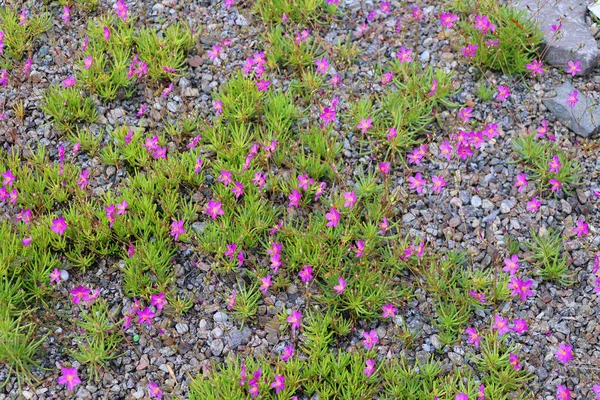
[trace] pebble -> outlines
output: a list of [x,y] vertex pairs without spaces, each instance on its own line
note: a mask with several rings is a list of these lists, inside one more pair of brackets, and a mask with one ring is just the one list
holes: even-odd
[[479,208],[481,205],[482,207],[482,199],[478,196],[474,196],[472,197],[471,198],[471,205],[477,208]]
[[218,339],[214,340],[213,340],[210,346],[211,353],[215,356],[220,356],[224,348],[224,344],[222,340]]

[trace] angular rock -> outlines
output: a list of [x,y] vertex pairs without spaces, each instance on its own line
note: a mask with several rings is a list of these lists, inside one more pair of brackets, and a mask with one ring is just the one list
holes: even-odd
[[[534,0],[519,0],[517,6],[526,10],[534,22],[539,23],[539,27],[543,34],[547,46],[546,59],[549,64],[561,68],[566,67],[569,60],[580,61],[582,70],[579,75],[589,74],[598,62],[599,52],[596,41],[585,21],[587,2],[579,0],[558,0],[554,1]],[[563,24],[558,32],[553,32],[552,25],[559,26]]]
[[553,98],[546,98],[542,99],[543,104],[552,112],[559,121],[569,127],[573,132],[586,138],[597,132],[597,130],[600,125],[600,106],[590,107],[595,101],[582,93],[578,93],[578,101],[573,109],[566,103],[568,99],[568,95],[573,93],[575,89],[570,82],[566,82],[556,88],[557,96]]

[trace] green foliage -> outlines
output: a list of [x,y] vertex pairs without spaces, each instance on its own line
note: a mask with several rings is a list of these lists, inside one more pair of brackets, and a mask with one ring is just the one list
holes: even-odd
[[490,101],[493,97],[494,93],[494,90],[492,86],[488,84],[484,79],[480,80],[476,86],[476,94],[478,98],[485,102],[486,102]]
[[332,14],[336,11],[337,7],[333,5],[329,5],[325,0],[257,0],[254,4],[254,11],[257,12],[265,23],[282,23],[282,15],[285,13],[290,20],[301,25],[323,23],[322,18],[323,15]]
[[236,299],[235,303],[232,308],[232,315],[237,319],[244,322],[253,320],[257,315],[258,305],[261,298],[261,295],[256,285],[247,285],[243,280],[238,280],[237,284]]
[[[455,7],[462,10],[465,14],[459,23],[458,27],[462,40],[462,46],[475,43],[478,47],[472,60],[475,65],[495,71],[501,71],[506,74],[519,74],[527,72],[526,65],[531,62],[533,58],[539,58],[538,52],[542,43],[542,33],[534,22],[527,17],[526,11],[491,0],[480,1],[470,0],[457,0]],[[488,31],[485,35],[473,25],[475,16],[487,15],[492,24],[496,25],[495,32]],[[488,44],[489,40],[497,41],[497,45]]]
[[49,12],[45,11],[35,15],[31,15],[31,9],[28,13],[23,23],[20,24],[21,18],[20,13],[22,9],[5,6],[0,8],[0,30],[5,32],[4,40],[5,46],[3,50],[9,56],[19,61],[27,51],[30,50],[36,37],[52,28],[53,24],[52,20],[52,16]]
[[73,132],[78,123],[93,123],[98,117],[96,106],[91,98],[83,96],[83,94],[77,86],[67,88],[63,88],[58,85],[52,85],[46,91],[42,105],[42,111],[51,117],[57,128],[63,131],[69,132]]
[[[528,179],[536,181],[545,189],[549,188],[551,179],[556,179],[563,184],[562,189],[567,194],[571,195],[571,190],[578,186],[581,181],[580,172],[580,167],[576,161],[558,147],[555,143],[536,139],[534,134],[524,135],[513,139],[513,150],[517,152],[520,156],[520,161],[525,163],[530,171],[527,175]],[[558,156],[561,166],[558,173],[549,172],[549,164],[554,156]]]
[[317,39],[311,35],[305,40],[297,42],[293,35],[284,32],[283,27],[278,25],[264,34],[264,39],[270,44],[266,53],[268,64],[275,68],[281,68],[289,66],[293,67],[297,72],[304,72],[310,67],[315,66],[315,61],[317,54],[321,53],[322,49]]
[[574,284],[575,273],[569,272],[567,264],[567,251],[561,256],[562,248],[562,238],[559,231],[549,230],[545,235],[537,234],[532,228],[531,232],[532,242],[527,244],[532,253],[531,259],[540,270],[536,273],[543,278],[565,286],[569,286]]

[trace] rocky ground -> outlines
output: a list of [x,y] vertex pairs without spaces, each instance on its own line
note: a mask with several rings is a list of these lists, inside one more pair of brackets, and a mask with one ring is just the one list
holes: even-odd
[[[508,237],[520,242],[522,259],[529,255],[524,243],[531,238],[530,230],[559,229],[562,233],[570,271],[574,272],[574,285],[566,287],[534,279],[533,294],[525,303],[506,302],[500,310],[511,319],[525,318],[530,330],[517,338],[525,355],[524,366],[536,376],[529,386],[538,399],[554,399],[558,383],[572,388],[577,398],[593,399],[592,385],[600,380],[600,335],[598,294],[594,291],[593,254],[599,251],[600,159],[596,156],[599,145],[595,132],[586,139],[568,129],[566,118],[556,117],[542,100],[556,96],[562,83],[569,82],[596,105],[600,94],[599,69],[594,64],[589,75],[570,77],[561,66],[548,67],[543,78],[517,78],[489,72],[485,76],[490,86],[509,85],[512,94],[504,104],[496,100],[484,101],[476,96],[476,69],[467,64],[437,22],[437,15],[446,9],[440,1],[419,2],[425,16],[419,35],[418,58],[422,64],[455,71],[455,86],[461,88],[453,100],[473,108],[474,121],[497,123],[502,134],[479,149],[465,164],[453,159],[447,167],[449,186],[440,196],[426,195],[409,202],[399,218],[407,232],[427,238],[430,244],[440,249],[466,249],[477,267],[486,268],[502,264]],[[85,382],[76,389],[73,399],[139,399],[147,396],[147,382],[158,382],[168,398],[187,398],[189,381],[210,362],[223,360],[228,354],[257,354],[281,351],[289,341],[289,334],[268,323],[279,310],[304,303],[295,284],[285,292],[267,295],[259,307],[258,324],[241,325],[225,312],[231,281],[210,273],[210,261],[192,246],[182,245],[175,258],[176,287],[184,293],[195,293],[193,308],[177,320],[157,312],[154,324],[138,340],[123,346],[122,355],[110,362],[98,382]],[[98,104],[100,119],[89,127],[92,131],[122,123],[138,124],[136,114],[142,103],[148,104],[147,128],[160,128],[166,120],[196,109],[204,119],[212,119],[213,93],[256,51],[264,50],[261,22],[250,10],[251,1],[236,1],[229,9],[219,1],[127,1],[130,12],[143,24],[160,27],[168,22],[180,20],[205,29],[189,58],[189,73],[178,81],[172,95],[165,99],[148,87],[130,99]],[[57,145],[68,143],[39,108],[43,92],[50,84],[61,82],[73,71],[72,60],[81,46],[85,21],[92,16],[75,9],[68,25],[60,21],[61,7],[51,5],[55,26],[33,45],[31,77],[0,89],[0,110],[8,115],[0,127],[0,145],[5,149],[16,146],[24,150],[44,144],[53,160],[57,157]],[[338,71],[342,83],[336,91],[342,112],[364,93],[381,92],[378,61],[390,58],[407,39],[396,33],[397,22],[406,16],[409,5],[392,0],[390,15],[378,13],[362,33],[360,26],[380,4],[372,0],[343,0],[341,18],[318,33],[330,44],[349,35],[362,52],[345,71]],[[558,144],[582,166],[580,185],[571,196],[565,194],[544,198],[538,213],[526,212],[526,200],[535,195],[535,188],[519,194],[514,184],[515,176],[524,170],[510,144],[513,137],[535,130],[546,119]],[[466,362],[464,346],[443,347],[429,317],[432,299],[424,294],[408,303],[394,321],[359,325],[355,336],[338,345],[350,350],[359,344],[361,329],[376,329],[380,340],[378,352],[383,356],[401,353],[421,360],[438,350],[446,370]],[[46,325],[42,370],[35,371],[41,380],[38,387],[19,390],[14,376],[0,392],[0,399],[65,399],[65,390],[56,384],[57,368],[68,346],[59,320]],[[118,260],[101,260],[85,274],[72,270],[67,282],[57,287],[57,310],[69,299],[69,290],[80,284],[101,288],[111,307],[129,308],[132,300],[123,295]],[[84,168],[90,167],[100,171],[89,181],[95,196],[121,183],[127,172],[103,164],[102,159],[82,155],[72,161]],[[357,134],[348,129],[343,138],[343,162],[348,181],[359,164],[373,167],[374,161],[360,153]],[[565,341],[572,344],[576,358],[567,372],[557,366],[554,353],[558,344]],[[405,349],[392,335],[403,322],[412,332],[420,332],[416,349]],[[206,52],[227,37],[232,40],[217,60],[210,60]],[[573,230],[577,219],[586,219],[592,232],[586,238],[577,237]],[[27,114],[22,122],[15,117],[11,107],[22,99]],[[402,168],[392,170],[394,183],[401,187],[408,175]],[[492,315],[481,311],[473,326],[489,326]],[[284,73],[272,81],[280,88],[289,83],[289,78]],[[425,164],[425,170],[436,171],[443,162],[433,161]],[[455,117],[445,110],[439,117],[450,125]],[[26,8],[33,10],[43,7],[39,1],[29,1]],[[112,10],[113,3],[102,1],[101,10]],[[0,368],[0,382],[6,378],[7,368]],[[203,229],[201,222],[192,227],[200,235]],[[434,142],[430,149],[435,155],[439,148]],[[586,26],[589,32],[597,33],[597,28]],[[432,132],[441,138],[445,132]]]

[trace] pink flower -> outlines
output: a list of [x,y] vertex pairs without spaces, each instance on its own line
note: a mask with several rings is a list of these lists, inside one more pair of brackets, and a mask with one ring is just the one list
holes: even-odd
[[557,388],[557,399],[560,400],[570,400],[571,398],[571,393],[570,389],[562,385],[558,385]]
[[509,272],[510,276],[514,276],[516,272],[516,271],[519,267],[520,266],[518,257],[516,254],[512,254],[511,258],[506,258],[504,259],[505,267],[503,267],[503,271],[505,272]]
[[345,290],[347,286],[347,284],[345,280],[341,277],[339,277],[338,280],[338,285],[335,285],[333,288],[336,293],[341,295]]
[[560,169],[562,165],[558,156],[556,154],[548,164],[549,166],[549,172],[558,174],[559,170]]
[[218,59],[222,49],[223,48],[219,45],[214,45],[211,50],[207,53],[210,59],[214,61],[214,60]]
[[559,361],[560,362],[566,365],[571,360],[574,358],[572,352],[572,347],[570,344],[566,343],[561,343],[558,348],[558,350],[554,353],[557,357]]
[[143,104],[141,104],[140,108],[136,116],[139,117],[143,116],[145,114],[147,106],[144,102]]
[[300,312],[293,310],[292,311],[291,315],[287,317],[286,321],[291,324],[292,331],[300,328],[301,324],[301,318],[302,316]]
[[409,177],[408,180],[410,182],[409,187],[411,189],[416,190],[418,194],[421,194],[424,186],[426,184],[426,180],[422,177],[421,173],[415,173],[417,174],[413,177]]
[[204,211],[214,220],[216,220],[218,215],[222,215],[225,213],[224,212],[222,208],[222,204],[211,199],[211,200],[208,201],[206,210]]
[[301,199],[301,193],[297,190],[295,189],[291,191],[293,192],[288,196],[289,201],[290,199],[289,206],[290,207],[298,208],[299,206],[299,202]]
[[459,111],[458,116],[464,122],[468,122],[471,117],[472,119],[472,113],[471,115],[472,108],[470,107],[467,107],[463,108]]
[[54,232],[62,236],[66,230],[67,229],[67,225],[64,218],[60,217],[61,218],[55,219],[52,221],[53,223],[50,229]]
[[111,35],[110,29],[108,27],[104,26],[103,29],[103,35],[104,41],[108,41],[110,39]]
[[156,314],[152,312],[149,307],[146,307],[143,311],[139,310],[137,311],[138,319],[138,324],[147,323],[145,324],[151,325],[152,323],[152,319],[155,315]]
[[379,341],[377,333],[374,329],[369,332],[363,332],[363,338],[364,336],[363,344],[367,349],[371,350],[375,344]]
[[163,308],[167,303],[165,299],[165,293],[160,293],[158,294],[152,294],[151,299],[151,305],[155,306],[158,310],[162,310]]
[[53,268],[55,269],[50,273],[50,282],[58,284],[60,282],[61,278],[61,272],[57,268]]
[[393,78],[393,73],[391,72],[386,72],[388,73],[384,73],[382,76],[381,84],[384,86],[388,85],[392,80]]
[[475,20],[474,27],[479,30],[484,34],[488,32],[489,31],[494,32],[496,27],[495,25],[490,22],[488,17],[485,15],[481,16],[475,16]]
[[521,334],[528,330],[528,326],[526,320],[524,319],[515,319],[514,324],[512,330],[518,333],[519,334]]
[[325,217],[328,222],[326,225],[328,227],[337,227],[339,223],[341,214],[333,207],[330,207],[330,212],[325,214]]
[[294,352],[294,346],[293,344],[289,344],[291,345],[285,347],[282,352],[280,357],[282,361],[286,362],[293,356]]
[[330,84],[334,87],[335,87],[341,84],[341,79],[340,75],[336,74],[332,76],[330,80]]
[[532,77],[536,77],[536,74],[543,75],[544,71],[542,67],[543,63],[542,62],[537,60],[538,59],[534,59],[531,63],[526,65],[526,68],[530,70],[531,72]]
[[593,385],[592,389],[596,395],[596,399],[599,400],[600,400],[600,385],[598,384],[594,384],[596,385]]
[[355,250],[357,259],[358,258],[362,258],[364,254],[364,241],[361,239],[356,242],[356,248]]
[[478,348],[480,345],[481,337],[477,332],[475,328],[471,327],[468,327],[465,332],[468,336],[468,343],[470,343],[474,344],[474,346]]
[[541,123],[541,124],[537,129],[536,139],[542,138],[543,137],[547,134],[548,130],[548,124],[546,120],[542,120]]
[[509,283],[509,289],[512,290],[511,294],[520,296],[521,301],[526,301],[527,297],[533,294],[530,288],[533,283],[533,280],[524,281],[519,279],[515,277],[512,277]]
[[270,274],[267,274],[267,276],[261,279],[260,291],[265,295],[267,294],[268,289],[272,284],[272,279]]
[[285,377],[281,375],[275,375],[274,379],[276,380],[270,384],[271,388],[275,388],[276,393],[277,394],[281,393],[279,392],[285,389]]
[[243,185],[241,182],[237,181],[236,182],[235,181],[231,190],[234,195],[236,199],[238,199],[244,194]]
[[469,290],[469,294],[473,297],[477,299],[481,303],[486,303],[485,296],[485,294],[483,293],[478,293],[477,291]]
[[567,99],[566,104],[570,105],[571,107],[571,109],[573,109],[578,101],[579,101],[577,95],[578,97],[578,92],[575,88],[574,92],[567,95]]
[[468,395],[466,393],[462,392],[455,396],[455,400],[468,400]]
[[180,235],[185,233],[185,230],[183,226],[184,224],[184,220],[176,220],[172,222],[171,227],[171,233],[170,231],[171,236],[173,236],[175,241],[178,241],[178,239]]
[[491,327],[498,330],[498,336],[502,336],[506,333],[510,332],[510,328],[508,324],[508,319],[504,318],[501,315],[497,314],[494,317],[494,325]]
[[555,178],[553,178],[549,180],[549,184],[551,185],[551,191],[554,192],[559,192],[562,186],[562,183]]
[[127,16],[128,8],[124,0],[120,0],[116,2],[115,6],[115,10],[117,14],[123,21],[124,22],[126,22]]
[[84,300],[86,296],[90,293],[90,289],[84,287],[80,285],[79,286],[69,292],[72,296],[71,300],[73,304],[77,305],[82,301],[80,300]]
[[58,384],[66,385],[68,390],[72,391],[76,385],[80,384],[82,382],[78,376],[76,367],[68,368],[64,366],[61,370],[62,375],[57,380]]
[[84,68],[85,70],[89,70],[93,62],[93,59],[91,55],[88,55],[84,60]]
[[458,16],[450,13],[442,13],[439,15],[440,23],[441,25],[447,28],[452,28],[454,24],[458,19]]
[[365,132],[372,127],[372,118],[368,118],[366,119],[362,118],[360,122],[356,127],[356,128],[361,129],[361,133],[363,134],[367,133]]
[[406,157],[409,159],[409,163],[413,163],[417,165],[419,165],[422,159],[426,154],[427,149],[427,145],[423,144],[425,145],[422,145],[417,148],[413,149],[413,152]]
[[5,172],[1,174],[1,176],[3,179],[3,185],[5,186],[12,187],[12,186],[16,179],[15,175],[14,175],[10,169]]
[[270,82],[270,81],[263,79],[256,83],[256,86],[260,92],[261,91],[267,92],[269,88]]
[[519,363],[519,359],[517,355],[511,352],[509,356],[509,362],[512,366],[513,364],[513,369],[516,371],[518,371],[522,369],[522,365]]
[[497,90],[499,92],[495,95],[495,99],[496,98],[502,102],[506,102],[505,101],[510,95],[511,94],[508,86],[506,86],[498,85]]
[[410,62],[413,61],[412,55],[412,49],[408,49],[402,46],[399,50],[400,51],[395,54],[398,59],[399,59],[401,64],[406,62]]
[[313,279],[312,271],[312,267],[308,265],[304,265],[302,270],[299,273],[299,275],[302,281],[306,283]]
[[317,66],[316,71],[322,74],[326,74],[327,70],[328,69],[330,65],[327,60],[326,57],[322,57],[324,58],[318,59],[315,62]]
[[447,182],[443,179],[443,175],[438,175],[440,176],[433,176],[432,179],[433,187],[433,191],[439,194],[446,185]]
[[363,373],[368,377],[370,377],[374,372],[374,370],[375,360],[371,359],[367,359],[366,362],[366,367],[367,368],[363,369]]
[[63,10],[63,14],[61,16],[62,19],[64,24],[66,25],[68,23],[71,16],[70,12],[70,8],[66,5],[65,5]]
[[444,157],[448,161],[450,161],[451,155],[453,148],[447,140],[440,145],[440,151],[438,156],[441,158]]
[[384,318],[391,318],[395,317],[395,313],[396,313],[398,309],[391,303],[387,303],[389,304],[382,306],[383,313],[382,316]]
[[353,190],[349,192],[344,192],[343,196],[345,200],[344,207],[352,209],[356,203],[357,199],[355,192]]
[[157,384],[153,382],[148,382],[149,395],[155,397],[159,400],[161,400],[162,396],[162,392]]
[[568,67],[566,70],[567,73],[571,73],[573,77],[574,76],[579,72],[583,71],[582,70],[579,59],[574,62],[570,60],[568,62]]
[[528,184],[527,178],[525,173],[522,173],[517,175],[515,180],[514,187],[515,185],[518,189],[518,191],[519,193],[523,191]]
[[[23,68],[23,72],[24,76],[26,76],[30,74],[32,63],[32,59],[30,58],[28,58],[25,63]],[[2,54],[1,47],[0,45],[0,54]],[[1,44],[1,39],[0,42]]]
[[379,171],[384,174],[386,175],[389,174],[390,170],[390,163],[388,162],[381,162],[378,167]]
[[74,76],[69,76],[69,77],[63,80],[62,83],[62,87],[67,88],[74,86],[76,84],[76,80]]
[[586,235],[590,233],[588,223],[582,220],[578,220],[576,225],[578,225],[572,231],[576,232],[578,237]]
[[7,70],[5,69],[4,68],[0,74],[0,85],[5,86],[7,86]]
[[461,48],[461,50],[463,54],[463,56],[467,58],[471,58],[475,57],[476,52],[478,48],[478,45],[476,44],[469,44],[465,47]]

